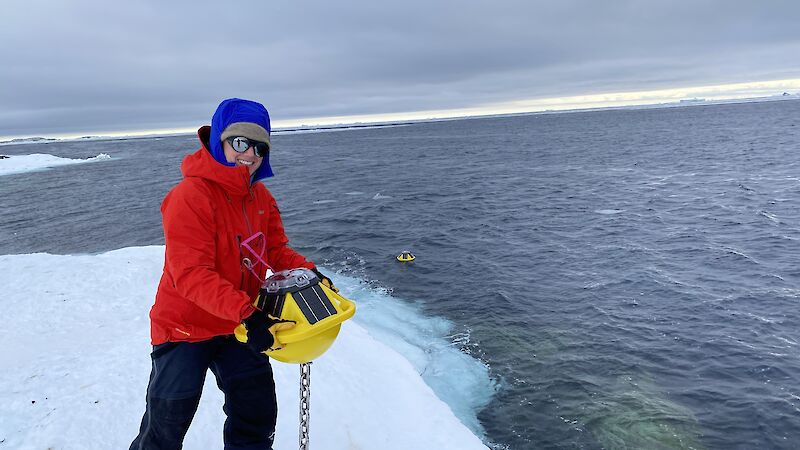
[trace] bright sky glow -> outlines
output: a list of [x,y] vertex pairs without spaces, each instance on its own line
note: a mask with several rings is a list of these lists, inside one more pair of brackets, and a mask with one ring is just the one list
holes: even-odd
[[[644,91],[619,92],[585,95],[531,99],[482,105],[471,108],[463,108],[405,112],[399,113],[332,116],[285,120],[273,118],[273,128],[294,128],[304,126],[324,126],[360,123],[377,123],[503,114],[600,108],[673,103],[688,99],[703,99],[711,101],[744,99],[775,96],[783,93],[800,94],[800,78],[779,80],[759,81]],[[205,123],[198,123],[196,127],[184,128],[171,128],[131,131],[113,130],[97,134],[112,137],[182,134],[192,134]],[[47,136],[64,139],[79,138],[87,133],[71,133]],[[1,141],[24,136],[0,136]]]
[[559,111],[581,109],[672,103],[685,99],[703,98],[708,101],[752,98],[780,95],[784,92],[800,93],[800,79],[738,83],[645,91],[624,92],[531,99],[491,104],[470,108],[423,111],[388,114],[360,115],[325,117],[282,121],[276,119],[274,127],[295,127],[303,125],[328,125],[361,122],[384,122],[501,114],[509,114],[552,110]]

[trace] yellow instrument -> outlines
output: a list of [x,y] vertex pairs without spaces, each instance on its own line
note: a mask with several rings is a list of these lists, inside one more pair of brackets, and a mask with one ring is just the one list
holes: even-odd
[[[277,338],[283,346],[281,349],[264,352],[270,357],[285,363],[303,363],[311,361],[323,354],[333,343],[338,335],[342,322],[354,316],[356,307],[354,303],[320,282],[319,278],[309,269],[299,268],[277,272],[266,280],[256,301],[256,306],[263,311],[275,317],[296,322],[293,328],[277,332]],[[241,325],[235,329],[236,338],[242,342],[247,342],[246,329]]]
[[401,262],[410,262],[415,260],[416,258],[411,252],[407,251],[402,251],[401,254],[396,257],[397,260]]

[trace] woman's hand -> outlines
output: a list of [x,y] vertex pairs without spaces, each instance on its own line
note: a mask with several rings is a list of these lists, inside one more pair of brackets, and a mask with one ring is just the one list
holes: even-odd
[[271,350],[278,350],[284,347],[277,336],[277,332],[290,329],[295,326],[296,322],[289,320],[284,320],[273,316],[259,310],[255,310],[235,331],[236,338],[241,342],[245,343],[255,351],[261,353]]
[[321,283],[333,291],[337,293],[339,292],[338,288],[336,288],[332,282],[328,277],[324,275],[316,268],[312,269],[311,269],[317,276],[320,280]]

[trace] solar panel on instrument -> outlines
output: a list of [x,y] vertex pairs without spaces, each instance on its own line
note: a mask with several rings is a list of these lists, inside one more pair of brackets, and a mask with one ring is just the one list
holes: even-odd
[[335,308],[323,290],[319,285],[315,285],[292,294],[296,303],[310,324],[314,324],[321,320],[338,313]]

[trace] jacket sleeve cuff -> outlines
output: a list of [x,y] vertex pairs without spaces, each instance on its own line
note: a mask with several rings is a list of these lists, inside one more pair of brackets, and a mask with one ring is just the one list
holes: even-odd
[[241,311],[240,315],[240,319],[239,322],[241,322],[245,319],[249,317],[257,310],[252,304],[253,303],[248,302]]

